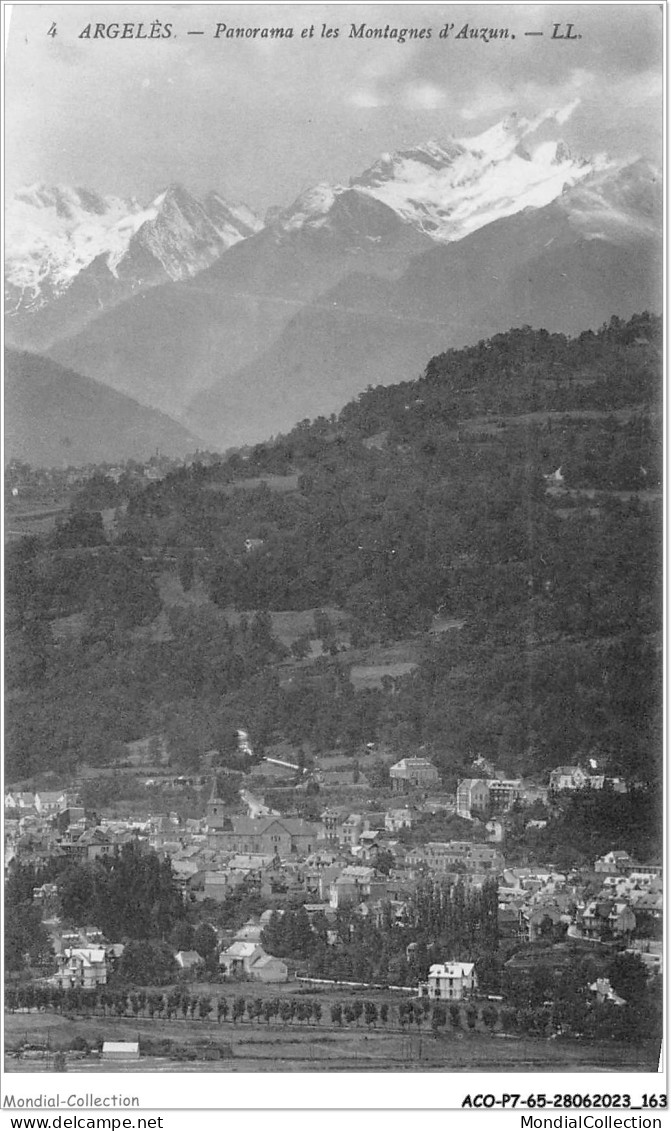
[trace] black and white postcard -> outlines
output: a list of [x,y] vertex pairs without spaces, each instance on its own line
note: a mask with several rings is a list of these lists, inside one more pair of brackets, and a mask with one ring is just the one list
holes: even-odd
[[658,4],[169,4],[78,3],[5,5],[4,578],[4,1107],[14,1116],[130,1118],[118,1127],[181,1126],[145,1121],[159,1109],[310,1107],[448,1108],[504,1114],[520,1126],[661,1128],[663,991],[663,149],[664,9]]

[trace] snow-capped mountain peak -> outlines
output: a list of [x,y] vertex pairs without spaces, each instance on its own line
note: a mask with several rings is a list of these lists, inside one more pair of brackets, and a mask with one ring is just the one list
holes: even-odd
[[596,170],[609,167],[604,158],[590,161],[574,157],[562,139],[535,139],[543,125],[545,135],[566,121],[573,106],[544,112],[534,119],[526,119],[513,114],[476,136],[449,139],[445,142],[434,141],[394,154],[384,154],[369,168],[350,182],[352,188],[375,198],[393,209],[402,219],[442,243],[460,239],[484,225],[529,207],[542,207],[560,195],[565,187],[576,184]]
[[529,120],[514,113],[476,136],[434,140],[393,153],[384,153],[366,170],[351,179],[348,186],[320,183],[302,192],[289,208],[273,211],[267,221],[279,238],[304,230],[328,229],[337,226],[340,207],[346,197],[377,201],[393,211],[397,218],[440,243],[456,241],[485,225],[530,207],[543,207],[594,172],[611,167],[605,158],[587,160],[574,156],[562,138],[552,137],[575,109],[573,104],[556,110],[548,110]]
[[123,277],[125,285],[132,288],[162,281],[187,277],[208,266],[221,252],[262,227],[262,223],[248,208],[229,204],[214,193],[202,203],[180,185],[174,183],[144,206],[133,198],[126,200],[113,196],[105,196],[80,187],[37,184],[17,192],[6,206],[6,285],[9,311],[39,309],[67,291],[89,268],[106,268],[115,280]]
[[88,189],[63,185],[48,186],[42,183],[37,183],[16,193],[15,199],[19,202],[40,210],[53,210],[61,219],[76,221],[82,213],[103,215],[116,205],[124,205],[117,197],[108,196],[104,197]]

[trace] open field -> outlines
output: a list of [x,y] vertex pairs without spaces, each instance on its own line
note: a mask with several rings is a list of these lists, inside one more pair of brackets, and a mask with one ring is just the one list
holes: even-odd
[[351,681],[356,690],[367,688],[381,687],[383,678],[388,676],[394,679],[407,674],[415,669],[425,654],[425,641],[416,636],[412,638],[384,644],[374,644],[367,647],[348,651],[342,661],[351,666],[350,675]]
[[499,1037],[477,1032],[448,1032],[435,1037],[431,1032],[367,1031],[363,1028],[274,1024],[197,1022],[140,1019],[75,1019],[49,1014],[7,1014],[5,1023],[6,1067],[7,1072],[45,1072],[54,1066],[50,1059],[15,1059],[9,1051],[23,1039],[35,1044],[48,1041],[51,1053],[68,1048],[75,1036],[84,1037],[91,1045],[100,1040],[172,1039],[179,1045],[203,1050],[203,1058],[221,1046],[224,1060],[178,1061],[166,1056],[143,1057],[138,1061],[110,1063],[94,1058],[72,1061],[67,1067],[74,1072],[178,1072],[183,1071],[232,1072],[367,1071],[612,1072],[657,1071],[659,1050],[655,1045],[635,1046],[625,1043]]
[[417,667],[416,662],[407,662],[397,661],[392,663],[382,664],[360,665],[353,665],[350,674],[351,683],[357,690],[383,687],[383,680],[385,676],[395,679],[407,674]]
[[5,508],[5,539],[9,540],[30,535],[41,535],[50,533],[55,527],[57,519],[67,513],[67,507],[63,505],[53,506],[19,507],[10,503]]

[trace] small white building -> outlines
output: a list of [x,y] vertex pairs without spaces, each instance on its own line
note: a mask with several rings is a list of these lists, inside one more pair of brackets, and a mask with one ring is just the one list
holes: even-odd
[[457,963],[434,964],[430,968],[427,982],[419,984],[418,991],[418,997],[427,997],[432,1000],[457,1001],[469,996],[477,989],[477,977],[473,963]]
[[139,1049],[139,1042],[113,1041],[107,1041],[103,1043],[102,1052],[102,1060],[138,1060],[140,1056]]

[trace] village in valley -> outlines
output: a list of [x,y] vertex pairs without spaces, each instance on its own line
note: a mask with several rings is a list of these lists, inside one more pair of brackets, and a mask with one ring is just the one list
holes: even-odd
[[[652,1071],[658,1063],[662,1026],[663,871],[661,829],[661,448],[658,429],[659,320],[645,313],[569,338],[523,328],[435,358],[415,383],[369,389],[335,416],[302,421],[285,436],[225,453],[48,470],[13,461],[7,476],[5,764],[5,1028],[7,1070],[232,1071]],[[502,401],[499,376],[504,361],[510,378]]]
[[[4,331],[3,776],[3,1066],[17,1092],[65,1093],[62,1075],[155,1074],[157,1109],[225,1111],[285,1104],[355,1108],[447,1110],[463,1074],[511,1074],[513,1093],[528,1074],[583,1077],[553,1107],[666,1105],[661,1092],[634,1099],[621,1081],[660,1072],[664,1029],[665,525],[663,15],[660,4],[568,5],[560,16],[513,3],[480,27],[485,9],[317,4],[238,8],[187,5],[104,14],[94,28],[77,5],[8,5]],[[159,1087],[160,1073],[238,1073],[227,1089]],[[278,1073],[315,1074],[300,1093]],[[343,1089],[319,1088],[323,1072],[342,1073]],[[593,1076],[618,1087],[591,1094]]]
[[[629,784],[580,765],[557,766],[546,780],[510,779],[481,757],[453,793],[445,792],[437,768],[419,751],[396,760],[371,744],[353,768],[349,758],[258,757],[245,730],[237,731],[238,764],[248,761],[247,773],[235,773],[235,792],[214,750],[196,775],[174,775],[159,756],[149,778],[131,757],[125,770],[115,770],[116,799],[95,811],[83,801],[91,781],[53,790],[9,790],[5,796],[5,857],[10,885],[36,885],[24,894],[36,916],[30,947],[7,966],[8,1069],[105,1067],[214,1061],[225,1071],[243,1055],[258,1069],[272,1032],[274,1057],[289,1028],[309,1029],[310,1050],[299,1041],[298,1067],[380,1067],[383,1056],[396,1068],[444,1068],[470,1039],[555,1044],[613,1040],[625,1031],[644,1044],[654,1033],[662,964],[662,861],[633,858],[617,844],[588,864],[573,866],[535,857],[533,841],[566,800],[626,796]],[[128,926],[111,931],[114,871],[142,874],[149,861],[164,915],[162,942],[129,937]],[[320,1034],[359,1032],[362,1024],[368,1046],[363,1053],[320,1047]],[[175,808],[123,804],[130,782]],[[24,937],[9,912],[9,948],[27,945]],[[95,906],[103,908],[104,922],[88,919]]]

